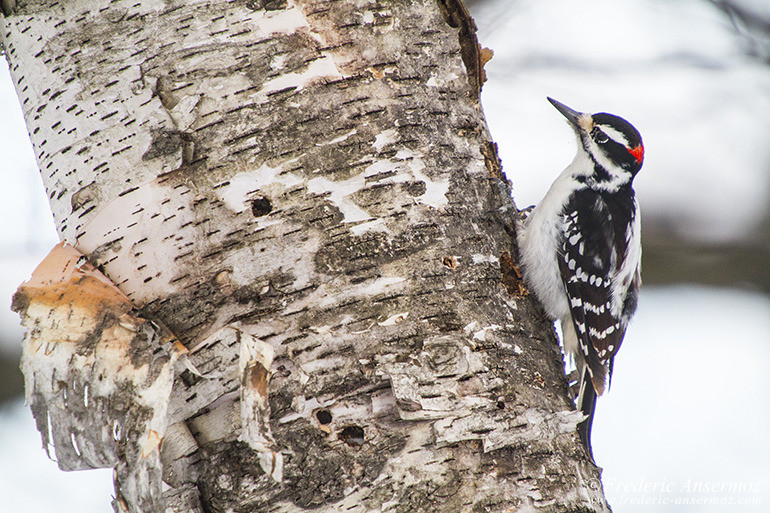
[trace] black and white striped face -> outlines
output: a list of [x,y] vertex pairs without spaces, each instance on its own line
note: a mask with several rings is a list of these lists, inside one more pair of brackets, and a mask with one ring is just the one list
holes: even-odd
[[555,100],[547,98],[569,122],[578,135],[584,148],[592,157],[594,161],[608,170],[616,166],[629,173],[633,176],[639,171],[643,163],[644,151],[641,135],[628,121],[616,115],[605,113],[589,114],[578,112]]
[[628,122],[623,118],[607,113],[598,113],[590,116],[592,122],[590,129],[587,133],[592,143],[614,164],[634,174],[641,168],[644,156],[644,149],[640,133]]

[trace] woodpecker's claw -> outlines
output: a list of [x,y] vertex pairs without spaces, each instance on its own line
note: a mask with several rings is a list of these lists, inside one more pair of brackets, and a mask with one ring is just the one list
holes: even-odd
[[580,377],[578,372],[576,369],[566,375],[568,384],[568,389],[570,394],[573,401],[577,399],[579,395],[580,384],[579,379]]
[[534,209],[536,205],[531,205],[519,211],[518,212],[521,221],[525,220]]

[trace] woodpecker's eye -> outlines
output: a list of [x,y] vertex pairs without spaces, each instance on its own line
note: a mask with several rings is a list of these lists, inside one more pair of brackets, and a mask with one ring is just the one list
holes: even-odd
[[607,135],[603,132],[601,130],[597,130],[597,131],[595,135],[595,139],[599,144],[603,144],[607,142],[609,139]]

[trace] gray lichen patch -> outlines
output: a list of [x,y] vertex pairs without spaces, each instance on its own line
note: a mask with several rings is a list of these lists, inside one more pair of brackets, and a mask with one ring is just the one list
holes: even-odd
[[158,157],[171,155],[182,150],[183,145],[189,137],[182,132],[175,130],[159,129],[153,131],[153,137],[149,147],[146,152],[142,155],[142,160],[150,160]]

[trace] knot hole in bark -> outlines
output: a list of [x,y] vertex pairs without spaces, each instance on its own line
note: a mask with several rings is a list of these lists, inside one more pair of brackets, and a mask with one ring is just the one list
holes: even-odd
[[339,432],[338,437],[346,443],[351,446],[355,447],[359,447],[363,445],[365,441],[365,433],[363,427],[352,425],[354,426],[348,426],[344,428]]
[[323,409],[316,412],[316,417],[320,424],[322,425],[326,425],[330,424],[332,420],[332,416],[330,412],[327,410],[323,410]]
[[442,259],[442,264],[446,267],[450,269],[457,269],[457,263],[454,257],[450,256],[447,256]]
[[255,217],[260,217],[269,214],[272,210],[272,204],[269,198],[261,196],[251,200],[251,208],[252,212]]

